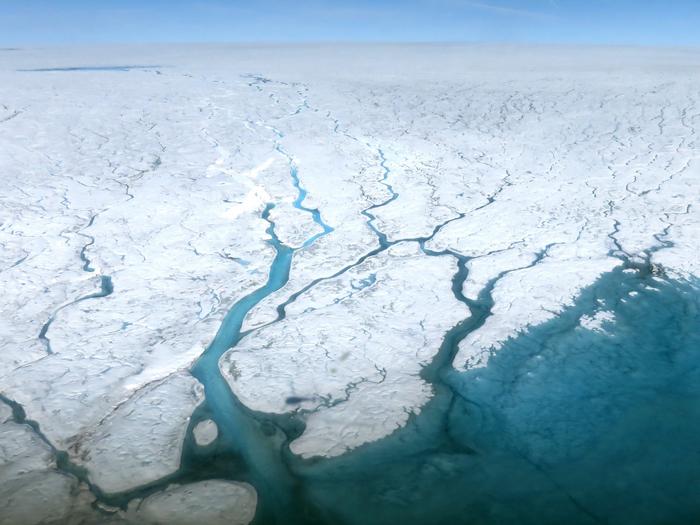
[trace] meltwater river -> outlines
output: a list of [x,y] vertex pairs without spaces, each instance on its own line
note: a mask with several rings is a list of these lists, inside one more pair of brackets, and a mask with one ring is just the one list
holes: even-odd
[[[215,339],[191,372],[205,385],[206,401],[191,422],[212,417],[221,430],[217,443],[200,451],[189,437],[181,471],[187,478],[218,477],[249,481],[260,494],[255,524],[355,524],[359,525],[612,523],[627,524],[690,523],[700,519],[700,333],[700,282],[677,281],[652,273],[650,265],[622,265],[593,283],[563,314],[507,342],[482,370],[456,371],[451,366],[458,342],[480,326],[492,308],[491,283],[474,302],[461,296],[461,285],[467,273],[464,259],[453,279],[454,295],[468,304],[472,315],[447,333],[439,353],[421,375],[434,386],[434,397],[406,426],[386,438],[332,459],[303,460],[289,453],[288,443],[303,431],[303,423],[292,416],[273,416],[252,411],[239,402],[218,370],[219,357],[240,340],[243,320],[253,306],[287,282],[294,252],[276,238],[269,205],[263,213],[276,254],[265,285],[234,304]],[[593,315],[603,309],[615,317],[595,331],[580,327],[580,317]],[[302,207],[303,196],[294,205],[310,212],[326,234],[329,230],[317,211]],[[452,256],[425,250],[426,256]],[[379,251],[388,246],[381,237]]]

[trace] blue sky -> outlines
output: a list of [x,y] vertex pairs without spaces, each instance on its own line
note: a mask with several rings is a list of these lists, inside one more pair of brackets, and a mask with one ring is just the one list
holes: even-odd
[[11,46],[105,42],[265,42],[348,41],[443,41],[595,43],[700,46],[700,0],[355,0],[256,0],[0,0],[0,46]]

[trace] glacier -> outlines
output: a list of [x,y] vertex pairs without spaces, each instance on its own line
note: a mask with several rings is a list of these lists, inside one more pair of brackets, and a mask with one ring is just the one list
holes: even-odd
[[695,438],[699,425],[700,315],[700,184],[697,141],[699,53],[682,49],[390,44],[314,46],[154,45],[0,51],[0,279],[4,299],[0,306],[0,524],[111,523],[553,524],[694,522],[700,515]]

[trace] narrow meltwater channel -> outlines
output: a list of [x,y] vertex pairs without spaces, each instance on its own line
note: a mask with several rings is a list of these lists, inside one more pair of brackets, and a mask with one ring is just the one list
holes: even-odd
[[324,221],[318,208],[309,208],[303,204],[309,192],[301,185],[297,166],[294,159],[282,146],[279,141],[285,134],[276,128],[272,127],[271,130],[277,138],[274,149],[286,158],[289,165],[291,179],[294,187],[297,191],[297,196],[293,203],[294,208],[309,213],[316,224],[322,228],[322,231],[306,239],[301,248],[305,248],[311,245],[318,239],[334,231],[334,229]]
[[[288,280],[295,249],[290,248],[281,242],[275,232],[275,225],[269,215],[275,204],[267,204],[261,217],[270,224],[266,231],[270,237],[269,243],[275,248],[275,254],[266,284],[240,300],[230,309],[213,341],[191,370],[192,374],[204,385],[206,397],[206,410],[218,425],[223,446],[242,458],[249,473],[249,479],[257,490],[259,499],[255,523],[293,523],[310,522],[311,518],[308,514],[299,491],[299,481],[290,471],[282,456],[290,439],[289,432],[284,432],[268,418],[245,407],[231,391],[228,384],[219,371],[219,362],[222,355],[237,344],[245,334],[241,334],[242,324],[249,311],[262,300],[284,286]],[[297,168],[292,157],[276,142],[275,149],[288,159],[293,186],[298,192],[293,204],[295,208],[310,213],[315,223],[322,227],[322,231],[308,238],[300,249],[308,247],[319,238],[334,230],[324,222],[318,209],[303,206],[308,192],[301,185]],[[364,212],[384,205],[399,197],[386,182],[389,171],[383,155],[380,150],[384,172],[382,180],[392,195],[387,201],[373,206]],[[367,223],[380,240],[380,251],[388,248],[386,237],[373,226],[370,219]],[[283,137],[281,131],[272,128],[278,139]],[[374,218],[366,212],[368,219]]]
[[[255,522],[268,521],[280,522],[283,515],[291,515],[295,482],[281,459],[280,451],[284,442],[289,438],[268,419],[260,419],[238,400],[219,371],[219,361],[224,352],[235,346],[242,339],[241,329],[245,317],[254,306],[287,283],[295,250],[282,243],[275,233],[275,224],[269,217],[274,205],[268,203],[261,217],[270,224],[266,231],[270,236],[269,243],[275,248],[275,254],[266,284],[235,303],[226,316],[214,340],[192,369],[192,374],[205,386],[206,406],[218,426],[225,446],[242,458],[250,472],[251,480],[257,491],[260,503]],[[308,192],[301,185],[297,168],[292,159],[277,142],[275,149],[288,158],[293,186],[298,192],[292,206],[310,214],[314,222],[321,227],[322,231],[306,239],[299,249],[305,249],[321,237],[333,231],[332,227],[324,222],[318,209],[303,206]],[[282,136],[279,131],[274,130],[278,137]]]
[[[65,303],[57,308],[43,325],[37,337],[41,340],[45,347],[47,354],[50,355],[54,353],[51,346],[50,340],[47,334],[57,315],[66,308],[86,300],[106,297],[113,293],[113,284],[110,276],[104,275],[100,275],[100,291],[82,296],[72,301]],[[97,214],[92,214],[87,225],[77,232],[80,236],[87,238],[88,242],[84,244],[79,253],[80,260],[82,261],[82,271],[89,273],[94,273],[95,269],[91,266],[91,260],[87,257],[86,253],[89,248],[94,245],[95,239],[93,236],[82,233],[82,230],[89,228],[94,224]]]
[[298,174],[298,169],[290,158],[290,172],[294,186],[298,190],[298,195],[293,204],[293,206],[297,209],[310,213],[314,222],[318,225],[322,227],[322,232],[317,233],[305,240],[302,247],[307,247],[314,243],[317,239],[330,233],[334,230],[332,227],[325,223],[318,208],[309,208],[304,206],[303,203],[308,193],[307,190],[302,187]]
[[372,212],[377,209],[385,206],[397,199],[399,195],[394,189],[392,185],[387,182],[390,170],[386,164],[386,158],[382,149],[377,149],[380,159],[380,165],[383,171],[382,178],[379,182],[386,188],[390,195],[384,201],[371,205],[360,213],[367,218],[367,225],[377,237],[381,248],[385,249],[389,247],[388,239],[386,234],[377,228],[375,224],[376,217]]
[[252,480],[261,501],[265,501],[269,508],[282,509],[288,507],[293,481],[279,457],[279,444],[274,442],[275,434],[259,423],[253,415],[233,394],[219,370],[219,361],[224,352],[237,344],[241,337],[241,327],[248,312],[263,299],[283,286],[287,282],[294,251],[280,242],[275,232],[274,224],[268,217],[274,205],[268,204],[261,217],[270,223],[267,232],[271,238],[269,242],[277,250],[270,269],[268,280],[265,285],[240,300],[230,309],[213,341],[192,369],[192,374],[204,385],[207,407],[211,413],[227,446],[240,455],[252,473]]

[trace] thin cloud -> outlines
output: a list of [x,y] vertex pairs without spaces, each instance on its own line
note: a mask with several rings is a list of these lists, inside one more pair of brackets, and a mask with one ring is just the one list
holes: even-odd
[[262,10],[279,15],[283,14],[294,18],[303,15],[330,19],[353,20],[360,20],[373,19],[379,17],[387,17],[396,14],[395,10],[374,6],[357,6],[349,2],[341,2],[340,5],[321,0],[300,0],[294,4],[280,0],[266,0],[244,1],[233,6],[221,0],[203,0],[194,4],[197,9],[222,14],[237,14],[243,16],[260,16]]
[[444,3],[453,7],[479,10],[505,16],[513,16],[545,20],[556,18],[554,15],[540,11],[506,6],[492,3],[468,0],[445,0]]

